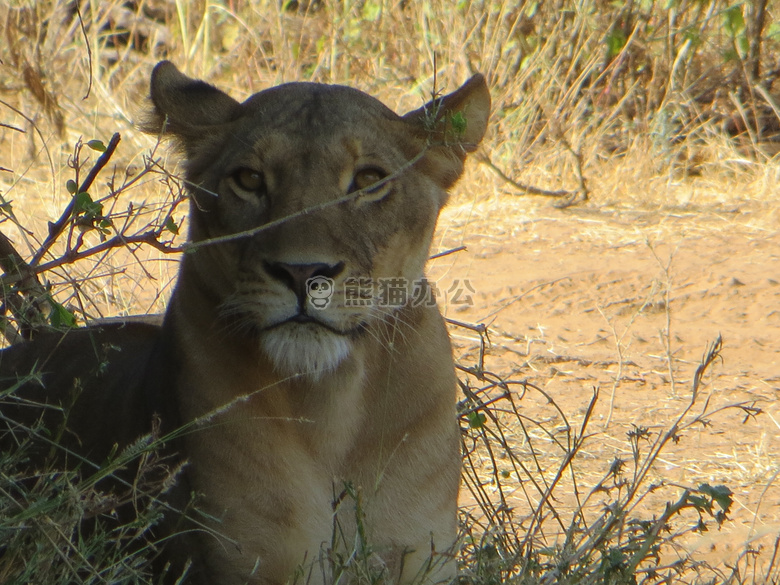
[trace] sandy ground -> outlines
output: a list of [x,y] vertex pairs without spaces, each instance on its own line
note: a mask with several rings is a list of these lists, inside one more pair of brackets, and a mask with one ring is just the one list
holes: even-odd
[[[650,477],[670,487],[645,499],[649,516],[660,514],[666,501],[678,497],[684,487],[706,483],[727,485],[735,494],[729,521],[719,530],[685,537],[686,548],[717,563],[732,562],[751,542],[767,559],[780,528],[780,493],[777,476],[780,465],[780,408],[776,400],[780,387],[780,223],[776,209],[758,203],[703,210],[642,211],[584,207],[561,210],[503,198],[492,203],[454,205],[443,213],[436,245],[440,251],[462,245],[468,249],[435,261],[428,272],[437,283],[449,319],[488,326],[491,343],[485,355],[485,367],[507,378],[529,381],[547,391],[575,427],[579,425],[596,388],[600,395],[586,431],[590,434],[575,464],[582,494],[605,474],[614,458],[631,459],[626,433],[636,426],[648,427],[653,440],[677,418],[691,400],[692,377],[706,348],[721,334],[723,341],[722,358],[706,373],[693,413],[711,412],[736,403],[762,412],[749,417],[745,408],[728,408],[685,430],[679,443],[669,445],[661,454]],[[473,365],[479,355],[479,336],[465,327],[452,327],[455,351],[463,365]],[[560,423],[541,399],[531,393],[516,398],[523,414],[547,420],[553,426]],[[515,514],[521,517],[530,513],[530,504],[517,493]],[[564,490],[558,490],[558,506],[572,508],[574,501]],[[552,471],[562,455],[541,446],[538,451],[549,454]]]

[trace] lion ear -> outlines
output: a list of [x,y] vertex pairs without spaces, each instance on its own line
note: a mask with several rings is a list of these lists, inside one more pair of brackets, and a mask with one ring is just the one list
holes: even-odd
[[421,108],[406,114],[403,119],[423,129],[427,133],[431,146],[447,146],[463,160],[468,152],[475,151],[486,131],[491,105],[490,94],[484,76],[476,73],[464,85],[454,92],[433,100]]
[[446,190],[454,184],[463,172],[463,165],[467,154],[476,150],[485,133],[490,113],[491,99],[485,79],[481,74],[476,74],[459,89],[443,97],[435,99],[424,106],[403,116],[404,121],[413,125],[415,134],[426,141],[426,150],[420,168]]
[[179,71],[171,61],[162,61],[154,67],[151,78],[151,99],[153,106],[150,117],[142,126],[145,131],[151,133],[171,133],[183,139],[194,138],[203,131],[203,127],[224,124],[237,118],[240,113],[240,103],[215,87],[203,81],[190,78]]

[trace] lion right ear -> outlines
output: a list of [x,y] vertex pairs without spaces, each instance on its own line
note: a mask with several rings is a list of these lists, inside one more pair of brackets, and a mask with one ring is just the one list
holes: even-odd
[[203,81],[190,78],[179,71],[171,61],[162,61],[155,66],[151,76],[151,99],[153,106],[150,117],[142,126],[144,131],[155,134],[172,134],[184,140],[197,138],[202,135],[204,126],[215,126],[232,121],[240,115],[240,103],[215,87]]
[[435,99],[419,109],[408,113],[402,119],[413,127],[417,134],[427,141],[427,150],[423,163],[426,174],[435,178],[444,189],[450,188],[463,172],[463,164],[467,154],[475,151],[483,138],[487,128],[490,114],[491,102],[490,92],[484,77],[480,74],[475,74],[461,88],[450,94]]
[[484,77],[480,74],[475,74],[459,89],[445,96],[437,98],[419,109],[406,114],[403,119],[424,129],[429,139],[434,145],[450,147],[462,160],[467,154],[476,150],[486,131],[491,107],[491,96]]

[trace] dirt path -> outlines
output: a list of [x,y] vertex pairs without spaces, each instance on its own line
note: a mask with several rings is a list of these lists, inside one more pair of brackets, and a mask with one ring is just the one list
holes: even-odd
[[[443,215],[437,245],[439,250],[465,245],[468,250],[435,261],[430,271],[446,301],[447,317],[460,321],[489,324],[491,342],[485,366],[507,377],[526,379],[545,389],[573,422],[580,420],[596,387],[601,393],[588,430],[591,434],[578,467],[584,485],[603,476],[612,460],[629,454],[625,433],[640,425],[656,434],[669,425],[690,401],[692,377],[705,349],[721,334],[723,341],[722,358],[705,377],[699,404],[709,399],[709,410],[738,403],[764,411],[757,417],[746,416],[746,409],[729,409],[711,416],[709,425],[688,429],[680,442],[663,451],[654,479],[680,485],[724,484],[734,491],[735,505],[723,530],[687,539],[687,546],[718,562],[729,561],[751,540],[755,546],[770,546],[780,530],[780,492],[776,475],[780,469],[780,246],[780,222],[761,205],[680,213],[581,209],[528,211],[518,202],[455,206]],[[457,353],[464,362],[475,361],[479,352],[477,335],[458,326],[452,330]],[[530,415],[543,410],[531,397],[518,403]],[[472,303],[458,304],[452,289],[471,294]],[[666,499],[661,496],[645,502],[659,513]],[[528,504],[517,499],[518,514],[528,513]]]

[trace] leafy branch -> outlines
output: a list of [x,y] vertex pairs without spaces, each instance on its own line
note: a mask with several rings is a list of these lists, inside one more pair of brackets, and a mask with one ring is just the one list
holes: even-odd
[[[90,194],[100,173],[105,169],[116,151],[121,139],[119,133],[115,133],[106,146],[99,140],[76,143],[69,165],[73,169],[75,177],[67,182],[66,187],[71,197],[58,219],[49,223],[48,234],[27,262],[6,235],[0,232],[0,259],[2,294],[0,309],[0,329],[10,343],[31,338],[36,330],[49,327],[73,326],[76,321],[74,313],[55,300],[50,285],[43,283],[40,277],[57,269],[120,249],[127,249],[132,252],[140,246],[148,246],[166,254],[180,252],[181,248],[171,242],[180,229],[173,216],[186,197],[183,188],[175,177],[163,169],[152,153],[144,158],[144,168],[133,176],[127,171],[121,185],[115,185],[115,175],[107,182],[108,194],[96,199]],[[136,206],[130,201],[124,210],[119,208],[120,197],[153,173],[161,175],[171,199],[159,205]],[[0,212],[25,234],[32,234],[15,217],[11,203],[3,201]],[[84,165],[84,146],[101,153],[82,180],[80,176]],[[91,235],[96,235],[99,241],[95,242]]]

